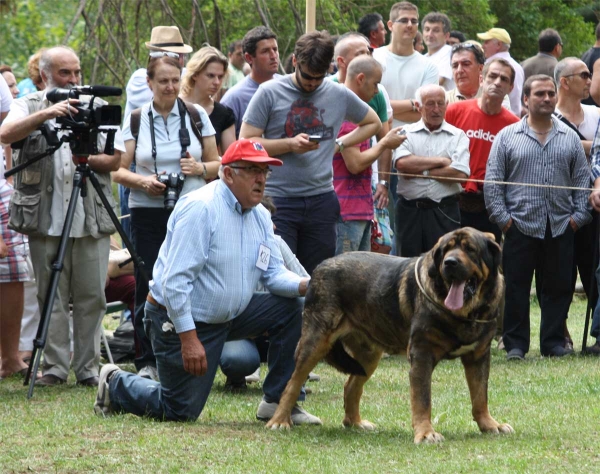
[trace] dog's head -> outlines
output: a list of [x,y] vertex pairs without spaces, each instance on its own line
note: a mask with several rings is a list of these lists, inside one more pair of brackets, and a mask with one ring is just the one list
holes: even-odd
[[447,234],[440,238],[430,253],[431,257],[428,269],[428,274],[437,284],[440,291],[442,285],[448,293],[443,304],[452,311],[459,311],[481,291],[486,282],[496,281],[501,263],[501,249],[494,239],[493,234],[481,232],[473,228],[465,227]]

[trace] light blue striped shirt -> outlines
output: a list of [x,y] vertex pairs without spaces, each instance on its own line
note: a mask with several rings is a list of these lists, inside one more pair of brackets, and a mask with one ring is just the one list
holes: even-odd
[[[270,213],[261,205],[244,212],[234,195],[222,180],[218,180],[181,198],[168,221],[166,238],[162,245],[153,271],[154,279],[150,284],[151,293],[157,302],[164,305],[178,333],[195,329],[195,321],[209,323],[222,323],[232,320],[246,308],[259,282],[263,284],[271,293],[287,297],[298,297],[301,277],[286,269],[274,234]],[[270,257],[266,271],[258,269],[257,262],[261,245],[270,250]]]
[[535,133],[527,126],[527,116],[520,121],[501,130],[494,140],[487,165],[485,180],[539,184],[544,187],[490,184],[484,184],[484,196],[490,220],[503,229],[512,218],[519,231],[531,237],[543,239],[545,235],[546,223],[550,222],[552,237],[564,234],[571,216],[579,228],[592,220],[587,199],[590,192],[553,188],[544,186],[590,187],[591,172],[581,142],[578,137],[570,128],[552,116],[553,126],[543,146],[538,140]]

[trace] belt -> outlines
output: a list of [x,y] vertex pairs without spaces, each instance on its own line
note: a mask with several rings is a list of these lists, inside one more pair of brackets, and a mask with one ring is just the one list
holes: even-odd
[[432,209],[446,206],[447,205],[458,202],[458,195],[453,195],[444,198],[437,202],[427,198],[421,199],[408,200],[404,198],[400,198],[403,205],[420,209]]
[[163,305],[159,304],[153,297],[151,294],[152,293],[149,293],[146,299],[147,301],[148,302],[155,306],[156,306],[162,310],[167,311],[167,308]]

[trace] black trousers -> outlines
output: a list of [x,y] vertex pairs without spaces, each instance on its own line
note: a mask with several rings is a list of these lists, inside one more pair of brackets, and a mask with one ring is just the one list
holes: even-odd
[[488,232],[494,234],[496,242],[499,244],[501,243],[502,232],[496,224],[490,222],[487,211],[484,210],[480,212],[467,212],[462,210],[460,211],[461,221],[461,227],[471,227],[483,232]]
[[503,341],[507,352],[516,347],[528,353],[530,345],[530,290],[534,272],[537,267],[541,269],[543,276],[539,301],[541,310],[540,347],[542,355],[546,355],[556,346],[564,346],[564,327],[572,297],[572,274],[574,233],[569,225],[561,236],[552,237],[549,224],[547,224],[544,239],[530,237],[520,232],[514,222],[505,235],[503,254],[503,266],[506,285],[506,302],[504,316],[504,326]]
[[[167,224],[170,212],[162,208],[130,208],[132,244],[138,256],[143,260],[146,273],[151,280],[154,265],[157,259],[160,248],[166,236]],[[149,290],[148,283],[143,280],[136,266],[135,273],[136,286],[135,293],[135,309],[133,318],[137,347],[140,354],[136,354],[135,365],[138,371],[149,365],[156,367],[156,360],[151,343],[146,334],[143,322],[145,305]]]
[[417,205],[427,206],[431,204],[423,200],[409,201],[399,196],[396,206],[395,214],[396,250],[398,255],[404,257],[411,257],[418,256],[432,249],[440,237],[461,227],[459,206],[456,198],[444,198],[438,207],[417,207]]

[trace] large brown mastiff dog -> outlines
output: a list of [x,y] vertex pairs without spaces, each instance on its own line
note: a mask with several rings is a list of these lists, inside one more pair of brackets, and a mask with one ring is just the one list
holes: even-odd
[[482,432],[497,433],[514,433],[511,425],[498,423],[489,413],[487,397],[490,362],[490,346],[496,330],[496,320],[504,288],[503,278],[499,271],[501,251],[492,234],[484,234],[472,228],[463,228],[442,237],[431,251],[418,258],[401,258],[366,252],[354,252],[341,255],[323,262],[315,271],[306,297],[302,333],[296,352],[296,368],[283,394],[276,412],[266,426],[272,428],[288,428],[291,424],[291,410],[309,373],[320,360],[324,359],[339,370],[350,375],[344,387],[345,426],[373,429],[374,425],[360,417],[359,404],[364,385],[374,372],[383,353],[407,353],[410,366],[411,409],[415,443],[443,441],[443,436],[435,431],[431,423],[431,375],[440,360],[460,357],[464,366],[472,404],[472,414]]

